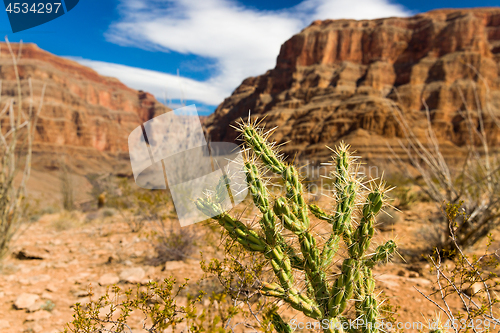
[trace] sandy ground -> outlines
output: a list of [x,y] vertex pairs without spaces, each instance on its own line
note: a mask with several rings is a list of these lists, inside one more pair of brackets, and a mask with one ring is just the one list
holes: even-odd
[[[204,276],[199,266],[199,259],[195,256],[184,261],[169,262],[166,266],[148,266],[148,258],[154,257],[155,253],[152,243],[146,236],[146,232],[132,233],[119,214],[109,217],[94,212],[96,219],[89,221],[84,213],[57,213],[45,215],[28,227],[13,244],[12,253],[5,258],[0,276],[0,333],[34,332],[51,333],[60,332],[72,318],[73,306],[76,302],[86,303],[89,299],[88,288],[90,284],[97,296],[104,294],[107,286],[116,283],[123,287],[131,287],[136,283],[145,283],[150,280],[162,280],[171,274],[181,280],[188,276],[193,282]],[[429,203],[418,203],[409,211],[398,213],[397,223],[381,225],[383,231],[378,231],[374,238],[374,246],[388,239],[396,238],[405,261],[395,255],[393,262],[376,268],[374,273],[378,282],[377,292],[383,291],[389,302],[398,308],[396,317],[399,322],[422,322],[436,317],[436,308],[419,294],[416,287],[425,293],[432,293],[434,276],[429,272],[429,264],[415,254],[426,247],[425,241],[430,237],[430,217],[437,209]],[[139,333],[142,317],[138,314],[132,317],[133,328]],[[200,249],[210,253],[209,245],[200,244]],[[285,308],[284,315],[288,318],[294,312]],[[457,308],[459,303],[452,302]],[[199,224],[198,228],[207,228]]]

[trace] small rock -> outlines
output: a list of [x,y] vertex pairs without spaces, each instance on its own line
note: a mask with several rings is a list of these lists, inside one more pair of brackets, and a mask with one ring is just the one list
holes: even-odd
[[145,271],[140,267],[136,267],[132,268],[129,268],[122,271],[119,277],[121,281],[124,281],[130,283],[140,283],[144,277],[145,275]]
[[400,283],[398,282],[401,278],[398,276],[390,274],[385,274],[378,276],[378,279],[383,287],[396,291],[400,290]]
[[40,310],[41,308],[45,303],[44,301],[38,300],[33,304],[26,308],[27,312],[34,312]]
[[51,280],[51,276],[44,274],[42,275],[38,275],[30,276],[29,278],[25,279],[20,279],[19,282],[24,285],[30,285],[35,284],[41,282],[45,282]]
[[0,319],[0,329],[10,328],[10,324],[9,321],[2,319]]
[[470,296],[472,296],[480,292],[480,290],[484,288],[484,285],[481,283],[478,282],[473,284],[470,287],[462,291],[467,295]]
[[146,278],[144,279],[139,283],[142,285],[148,285],[149,283],[155,281],[150,278]]
[[416,277],[418,278],[410,278],[407,280],[413,283],[414,283],[419,286],[426,286],[431,284],[431,281],[428,280],[424,278],[420,278]]
[[19,279],[18,282],[23,285],[30,285],[33,283],[28,279]]
[[50,293],[45,291],[45,292],[42,293],[41,297],[44,299],[53,300],[54,297],[55,296]]
[[407,271],[402,269],[398,271],[397,275],[400,276],[404,277],[408,277],[411,273],[410,273]]
[[56,239],[51,242],[52,244],[57,246],[62,244],[62,240],[58,239]]
[[114,254],[113,254],[109,256],[107,260],[107,264],[115,263],[119,261],[119,257]]
[[[418,264],[414,264],[408,267],[408,269],[409,271],[416,272],[420,275],[419,276],[423,274],[424,272],[424,267],[422,265]],[[427,270],[428,272],[428,269]]]
[[38,300],[39,296],[35,294],[23,293],[18,297],[14,303],[14,307],[19,310],[22,309],[26,309],[31,306],[35,304]]
[[118,283],[120,279],[116,274],[112,273],[108,273],[103,275],[99,278],[98,284],[102,286],[111,285]]
[[50,292],[56,292],[58,291],[58,287],[53,283],[49,283],[49,285],[48,283],[45,289]]
[[86,284],[86,282],[90,280],[91,274],[90,272],[83,272],[76,276],[74,276],[67,278],[67,281],[76,284]]
[[43,249],[36,247],[24,247],[19,250],[13,253],[14,257],[20,260],[40,260],[47,259],[48,257],[49,252],[47,249]]
[[409,273],[408,277],[413,278],[417,278],[419,277],[419,273],[414,271],[413,271],[409,272]]
[[187,265],[182,261],[167,261],[165,264],[165,270],[179,270],[185,267]]
[[42,310],[40,311],[39,311],[29,314],[26,319],[28,321],[38,321],[48,319],[52,316],[48,311]]
[[33,329],[29,332],[40,333],[38,332],[43,332],[43,327],[40,325],[36,323],[30,328]]

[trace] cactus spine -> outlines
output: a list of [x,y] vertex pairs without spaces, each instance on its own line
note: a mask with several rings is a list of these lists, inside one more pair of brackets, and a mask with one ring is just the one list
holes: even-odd
[[[384,187],[375,187],[367,196],[363,207],[360,213],[361,217],[356,227],[353,218],[357,211],[356,204],[362,196],[361,185],[354,171],[355,163],[349,152],[349,147],[343,144],[336,150],[334,180],[336,196],[336,203],[332,214],[328,214],[316,205],[307,205],[303,195],[303,188],[296,168],[282,161],[264,135],[253,124],[243,124],[240,129],[245,147],[249,152],[244,165],[247,183],[255,205],[260,210],[261,216],[259,223],[261,229],[258,233],[223,211],[220,204],[224,199],[217,189],[212,197],[198,199],[196,203],[199,209],[215,219],[229,234],[236,241],[249,251],[262,253],[268,261],[276,277],[276,282],[262,284],[262,293],[267,296],[281,299],[295,309],[314,319],[338,324],[324,329],[325,332],[343,331],[341,325],[346,320],[342,315],[350,303],[355,306],[357,317],[361,319],[360,331],[368,333],[377,332],[376,323],[378,316],[377,301],[374,295],[375,281],[370,270],[378,263],[385,261],[395,252],[396,246],[393,240],[377,247],[374,254],[367,255],[374,232],[375,218],[384,204]],[[331,233],[321,249],[311,230],[309,213],[331,224],[332,229]],[[286,192],[283,197],[272,198],[264,182],[264,173],[268,170],[282,177]],[[327,278],[331,264],[340,246],[341,240],[346,245],[348,257],[343,261],[340,273],[332,283]],[[296,285],[293,269],[301,271],[305,274],[306,290],[300,292]],[[295,235],[298,242],[298,249],[286,242],[280,231],[284,227]],[[278,317],[274,317],[275,329],[279,332],[290,332],[288,325]],[[228,184],[224,176],[217,187],[219,189]]]

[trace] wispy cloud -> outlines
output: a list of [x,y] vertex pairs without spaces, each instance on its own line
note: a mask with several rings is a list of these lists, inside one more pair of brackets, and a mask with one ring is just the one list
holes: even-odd
[[214,105],[220,102],[225,96],[226,91],[215,85],[210,85],[205,82],[201,82],[191,79],[160,72],[117,64],[91,60],[75,57],[66,57],[72,60],[76,61],[95,70],[102,75],[119,78],[121,82],[132,88],[149,92],[156,96],[160,100],[166,99],[181,100],[193,100],[201,102],[208,105]]
[[88,60],[79,61],[103,74],[116,77],[132,87],[149,91],[159,98],[163,95],[166,86],[172,98],[180,98],[181,84],[185,99],[194,100],[210,105],[216,105],[231,93],[246,77],[259,75],[274,66],[281,44],[286,40],[316,19],[337,18],[368,19],[393,16],[406,16],[410,14],[406,9],[387,0],[305,0],[295,7],[276,11],[261,11],[247,8],[231,0],[122,0],[119,6],[121,19],[111,25],[106,35],[107,40],[120,45],[167,52],[173,51],[183,54],[192,54],[215,61],[217,65],[215,74],[206,81],[198,81],[153,71],[113,64]]

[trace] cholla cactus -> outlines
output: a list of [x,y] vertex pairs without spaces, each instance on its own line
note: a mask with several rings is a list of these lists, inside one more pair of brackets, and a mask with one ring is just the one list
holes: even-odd
[[[223,177],[211,197],[197,199],[197,207],[224,227],[232,238],[241,244],[247,251],[260,252],[268,260],[276,278],[275,282],[262,284],[262,293],[267,296],[278,298],[309,317],[329,325],[322,326],[325,332],[343,331],[342,324],[348,320],[343,316],[349,304],[355,307],[359,331],[368,333],[377,332],[378,303],[374,294],[375,282],[371,269],[378,263],[386,261],[397,250],[393,240],[377,247],[374,253],[367,254],[374,232],[375,218],[385,203],[384,186],[376,186],[366,195],[364,187],[356,176],[354,160],[349,153],[349,146],[342,144],[335,152],[336,170],[333,175],[337,199],[332,214],[327,213],[315,205],[308,205],[303,194],[303,189],[297,169],[293,165],[285,163],[277,154],[273,144],[267,141],[267,135],[251,124],[242,124],[240,128],[246,150],[245,168],[247,181],[255,206],[261,211],[260,230],[254,230],[224,211],[221,204],[224,199],[221,189],[228,186],[228,179]],[[320,246],[312,232],[309,218],[310,213],[332,225],[332,230],[326,242]],[[285,196],[274,198],[266,187],[263,173],[269,171],[281,176],[286,190]],[[329,269],[342,240],[346,245],[348,257],[343,260],[340,272],[333,281]],[[272,320],[277,332],[291,332],[290,327],[276,314]],[[285,240],[282,232],[284,228],[293,233],[298,241],[298,248]],[[295,271],[304,272],[306,289],[298,288]],[[361,209],[356,209],[360,200],[364,201]],[[359,210],[359,222],[355,223],[353,217],[358,215]]]

